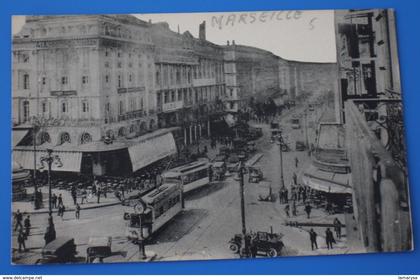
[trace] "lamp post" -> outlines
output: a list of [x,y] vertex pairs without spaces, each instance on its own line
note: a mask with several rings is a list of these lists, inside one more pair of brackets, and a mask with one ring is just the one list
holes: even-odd
[[51,149],[47,149],[47,154],[46,156],[42,156],[41,159],[42,168],[45,168],[45,164],[47,164],[48,170],[48,179],[49,199],[49,216],[52,221],[52,195],[51,176],[51,171],[52,165],[53,163],[57,165],[58,167],[62,167],[62,163],[60,157],[57,155],[53,155],[53,150]]
[[279,146],[280,164],[280,187],[282,190],[285,186],[284,182],[283,169],[283,161],[282,150],[284,143],[283,137],[282,136],[280,131],[275,137],[277,141],[278,146]]
[[238,175],[239,175],[240,194],[241,202],[241,215],[242,235],[242,244],[241,248],[243,248],[239,255],[242,257],[249,257],[250,255],[248,240],[246,233],[246,229],[245,208],[244,187],[244,168],[242,160],[239,165]]

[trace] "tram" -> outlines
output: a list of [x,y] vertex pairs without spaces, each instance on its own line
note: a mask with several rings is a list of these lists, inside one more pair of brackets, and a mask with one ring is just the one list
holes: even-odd
[[184,207],[182,187],[179,183],[164,183],[164,184],[150,192],[140,198],[130,200],[125,202],[124,218],[127,222],[126,227],[126,235],[129,240],[136,240],[148,238],[150,236],[177,215]]
[[210,182],[209,174],[209,170],[211,166],[209,160],[199,160],[185,165],[174,168],[163,173],[162,176],[164,182],[174,182],[178,181],[182,182],[183,188],[183,192],[186,193],[206,185]]

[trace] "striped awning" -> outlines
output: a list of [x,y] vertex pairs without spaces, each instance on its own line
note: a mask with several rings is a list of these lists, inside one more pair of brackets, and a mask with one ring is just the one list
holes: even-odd
[[[51,167],[52,171],[80,172],[81,167],[82,153],[80,152],[57,151],[53,151],[53,156],[58,156],[62,165],[53,163]],[[13,155],[13,160],[17,162],[25,169],[29,170],[33,170],[35,163],[38,170],[42,169],[47,170],[48,166],[46,164],[43,166],[40,158],[47,156],[47,152],[42,150],[40,151],[36,151],[36,159],[34,159],[34,151],[32,150],[14,149],[12,153]]]
[[172,133],[166,133],[166,134],[149,139],[138,143],[129,147],[128,150],[130,158],[132,163],[133,171],[134,172],[144,167],[168,156],[176,154],[177,152],[176,144]]
[[17,146],[28,133],[29,131],[28,129],[25,129],[21,130],[12,130],[12,137],[13,142],[12,143],[13,147]]
[[302,179],[303,184],[313,189],[324,192],[328,193],[345,194],[352,194],[351,179],[351,173],[344,174],[332,172],[328,172],[317,169],[314,165],[310,165],[303,174]]

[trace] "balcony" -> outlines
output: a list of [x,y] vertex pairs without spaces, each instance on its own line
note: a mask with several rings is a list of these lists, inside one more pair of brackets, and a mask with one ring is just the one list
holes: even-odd
[[184,103],[181,99],[180,101],[176,101],[162,104],[162,112],[169,112],[178,110],[183,108],[184,107]]
[[206,86],[215,85],[216,83],[216,79],[214,78],[202,78],[198,79],[193,79],[192,83],[193,87],[197,87]]
[[118,115],[116,119],[119,123],[119,121],[123,121],[133,119],[140,118],[144,116],[144,111],[142,110],[135,110],[137,111],[133,111]]

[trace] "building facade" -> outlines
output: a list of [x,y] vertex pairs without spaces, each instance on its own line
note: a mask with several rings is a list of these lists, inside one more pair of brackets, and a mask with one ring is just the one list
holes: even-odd
[[395,19],[393,10],[364,10],[356,11],[335,11],[336,34],[340,109],[346,130],[346,144],[352,172],[354,211],[360,234],[359,238],[368,251],[396,251],[412,249],[412,234],[407,176],[407,165],[402,113],[401,89],[395,31]]
[[232,44],[228,43],[224,48],[224,68],[226,87],[226,94],[224,100],[226,112],[237,112],[241,110],[246,110],[251,98],[259,101],[263,101],[279,91],[279,70],[278,57],[270,52],[260,49],[248,46],[238,45],[232,40]]

